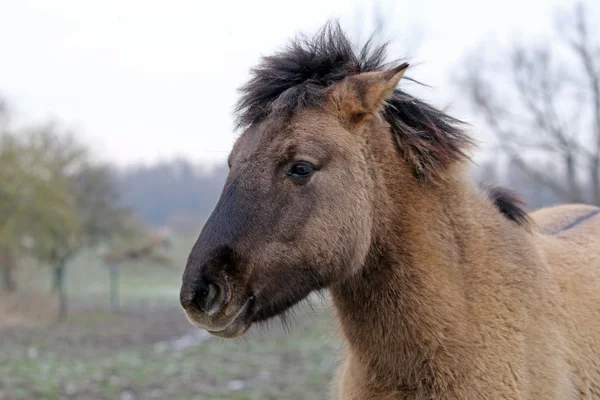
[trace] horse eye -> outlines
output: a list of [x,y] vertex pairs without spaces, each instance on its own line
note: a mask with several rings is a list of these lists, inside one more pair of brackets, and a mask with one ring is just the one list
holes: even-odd
[[298,162],[292,165],[288,171],[286,175],[293,178],[304,178],[309,177],[314,171],[313,165],[307,162],[303,161],[302,162]]

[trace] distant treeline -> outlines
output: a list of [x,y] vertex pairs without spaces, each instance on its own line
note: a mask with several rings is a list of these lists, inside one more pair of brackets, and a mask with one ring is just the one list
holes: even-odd
[[134,166],[115,170],[116,182],[120,192],[123,205],[130,207],[152,225],[169,225],[174,228],[183,230],[198,229],[215,206],[223,186],[228,170],[226,165],[221,165],[209,170],[203,166],[194,164],[186,160],[179,159],[171,161],[142,166]]
[[[134,166],[115,170],[117,186],[120,190],[123,205],[130,207],[152,225],[167,225],[177,230],[198,233],[200,228],[218,201],[228,170],[225,164],[219,165],[209,170],[205,166],[181,159],[144,166]],[[512,164],[507,167],[495,162],[485,162],[473,167],[476,180],[488,184],[501,184],[507,186],[520,193],[527,202],[529,209],[557,203],[561,200],[550,190],[540,185]],[[556,174],[558,180],[561,174]]]

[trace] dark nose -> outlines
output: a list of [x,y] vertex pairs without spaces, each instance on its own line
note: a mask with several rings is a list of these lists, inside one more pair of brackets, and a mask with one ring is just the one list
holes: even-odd
[[193,307],[202,312],[210,316],[218,313],[222,307],[225,299],[225,292],[223,286],[216,282],[212,282],[203,278],[196,284],[188,287],[181,293],[181,303],[184,308]]

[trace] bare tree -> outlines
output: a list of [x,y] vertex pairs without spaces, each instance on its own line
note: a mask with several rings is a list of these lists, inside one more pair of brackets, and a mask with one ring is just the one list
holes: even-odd
[[[588,202],[600,205],[600,36],[592,31],[594,27],[584,5],[579,2],[571,13],[561,16],[556,25],[557,39],[549,39],[542,43],[515,44],[496,61],[480,49],[467,58],[465,72],[458,80],[462,91],[467,90],[467,99],[476,111],[482,116],[497,140],[500,150],[507,155],[514,164],[538,182],[551,189],[564,201],[577,202]],[[559,166],[559,175],[545,168],[549,160]]]

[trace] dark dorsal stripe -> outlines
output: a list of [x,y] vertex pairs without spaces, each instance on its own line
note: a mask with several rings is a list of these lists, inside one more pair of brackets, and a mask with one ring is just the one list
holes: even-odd
[[565,226],[558,229],[549,233],[549,235],[555,235],[570,229],[587,220],[590,219],[596,215],[600,214],[600,208],[596,210],[595,210],[576,219],[570,223]]

